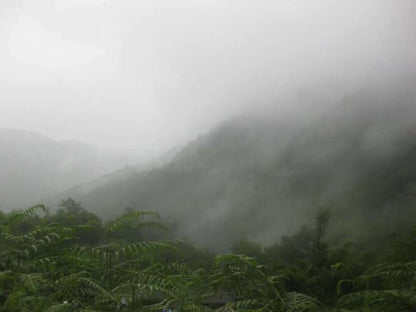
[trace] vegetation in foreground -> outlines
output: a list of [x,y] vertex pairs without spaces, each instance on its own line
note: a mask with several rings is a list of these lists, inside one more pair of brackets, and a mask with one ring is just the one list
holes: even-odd
[[361,311],[416,311],[416,227],[368,242],[345,243],[339,246],[327,246],[325,236],[330,219],[329,211],[321,210],[316,217],[314,228],[303,227],[296,235],[282,238],[280,243],[264,248],[245,239],[235,243],[230,254],[214,255],[185,241],[170,238],[168,229],[159,222],[157,213],[129,210],[115,220],[103,222],[95,215],[88,212],[72,199],[62,202],[61,209],[52,215],[41,205],[26,210],[0,214],[0,308],[4,312],[72,311],[161,311],[168,308],[178,311]]

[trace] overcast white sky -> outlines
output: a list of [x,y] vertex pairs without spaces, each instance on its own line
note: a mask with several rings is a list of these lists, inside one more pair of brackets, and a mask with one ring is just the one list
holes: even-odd
[[57,139],[73,139],[128,151],[143,151],[150,155],[193,138],[201,131],[205,131],[221,120],[264,102],[277,106],[282,105],[278,94],[289,94],[316,88],[340,89],[357,88],[367,81],[416,67],[416,0],[252,0],[35,0],[0,0],[0,126],[25,129],[39,132]]

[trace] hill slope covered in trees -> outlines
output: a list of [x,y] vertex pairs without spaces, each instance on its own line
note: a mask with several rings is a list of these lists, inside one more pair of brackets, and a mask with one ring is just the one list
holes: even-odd
[[149,211],[155,211],[176,224],[176,229],[180,234],[217,248],[225,246],[242,237],[268,243],[275,241],[282,235],[296,232],[302,224],[313,218],[320,207],[329,208],[333,215],[332,237],[341,239],[345,236],[368,236],[381,228],[385,231],[398,228],[414,215],[413,208],[416,201],[416,107],[413,96],[397,96],[392,93],[359,92],[348,97],[341,103],[322,113],[316,119],[301,118],[297,119],[272,116],[243,116],[229,121],[191,143],[178,153],[175,159],[158,168],[130,175],[89,191],[81,195],[75,192],[66,194],[82,202],[86,208],[105,217],[112,217],[126,207]]

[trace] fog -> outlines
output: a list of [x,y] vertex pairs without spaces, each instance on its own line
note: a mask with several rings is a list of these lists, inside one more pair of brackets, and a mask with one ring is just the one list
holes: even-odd
[[112,311],[212,312],[217,311],[416,311],[416,0],[0,0],[0,311]]
[[58,140],[74,140],[136,155],[135,161],[151,158],[173,147],[181,145],[230,117],[251,109],[260,110],[262,106],[294,112],[303,110],[308,101],[295,101],[301,97],[338,98],[370,84],[413,75],[415,70],[416,28],[416,4],[413,0],[287,1],[246,1],[183,0],[171,1],[60,0],[27,1],[1,0],[0,8],[0,126],[34,131]]

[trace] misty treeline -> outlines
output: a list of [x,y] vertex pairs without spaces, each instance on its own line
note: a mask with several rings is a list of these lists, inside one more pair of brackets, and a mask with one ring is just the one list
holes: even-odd
[[175,311],[361,311],[416,311],[416,227],[398,229],[395,233],[375,235],[371,240],[352,241],[335,244],[328,242],[326,235],[335,217],[329,209],[322,209],[294,235],[282,237],[280,241],[268,247],[263,247],[247,238],[235,241],[229,253],[214,254],[187,241],[173,237],[169,228],[161,222],[158,213],[126,209],[119,217],[105,222],[83,208],[81,204],[70,198],[63,201],[59,209],[52,214],[42,205],[0,214],[0,310],[5,312],[70,311],[159,311],[171,309]]
[[141,170],[122,170],[97,181],[58,194],[51,192],[52,199],[44,201],[35,197],[31,202],[42,202],[54,208],[62,198],[72,197],[82,202],[87,209],[104,219],[113,218],[118,214],[118,207],[130,207],[141,210],[158,212],[178,235],[187,237],[218,252],[225,251],[233,242],[246,238],[267,245],[279,240],[282,235],[293,234],[304,224],[308,224],[317,212],[318,206],[331,207],[334,215],[328,237],[340,240],[350,237],[368,237],[381,231],[386,234],[398,228],[409,226],[409,220],[416,217],[415,207],[416,203],[416,109],[414,92],[357,92],[325,110],[312,113],[302,112],[295,116],[278,115],[272,112],[238,116],[227,121],[183,147],[168,161],[159,166]]

